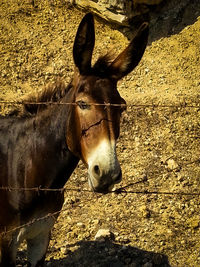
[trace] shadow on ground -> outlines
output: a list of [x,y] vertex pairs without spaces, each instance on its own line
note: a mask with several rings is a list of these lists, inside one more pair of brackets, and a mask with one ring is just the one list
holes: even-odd
[[198,0],[181,0],[183,1],[176,0],[172,0],[174,1],[169,1],[167,5],[160,10],[160,12],[156,13],[156,11],[152,12],[151,27],[151,35],[150,42],[160,39],[160,38],[170,36],[174,34],[178,34],[180,32],[186,27],[195,23],[200,15],[200,1]]
[[[88,266],[93,267],[121,267],[125,266],[140,267],[144,266],[148,267],[152,266],[166,267],[170,267],[170,265],[167,256],[159,253],[150,252],[136,248],[131,246],[127,246],[116,244],[110,241],[82,241],[66,247],[65,258],[57,260],[53,259],[47,262],[47,266],[66,266],[75,267],[79,266],[84,267]],[[71,248],[77,248],[72,252]]]
[[123,28],[121,29],[125,36],[131,39],[134,34],[134,29],[137,29],[142,22],[149,20],[150,24],[150,28],[149,45],[154,41],[158,40],[163,37],[167,37],[180,32],[186,27],[195,23],[200,15],[200,0],[169,0],[167,1],[163,1],[161,5],[157,6],[149,6],[149,12],[145,15],[141,15],[134,17],[134,21],[131,22],[133,28]]

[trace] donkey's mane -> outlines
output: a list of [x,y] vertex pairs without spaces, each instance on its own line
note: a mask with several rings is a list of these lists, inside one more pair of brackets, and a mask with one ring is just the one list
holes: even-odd
[[53,102],[59,102],[66,94],[72,86],[71,82],[66,86],[64,82],[60,79],[59,79],[54,83],[50,84],[46,86],[43,90],[36,94],[29,95],[24,101],[23,108],[24,106],[24,114],[30,113],[28,114],[32,115],[37,114],[38,112],[48,108],[49,105]]

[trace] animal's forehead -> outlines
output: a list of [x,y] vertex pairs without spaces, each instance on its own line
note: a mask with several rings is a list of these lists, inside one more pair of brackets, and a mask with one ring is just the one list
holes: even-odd
[[113,88],[113,84],[110,79],[106,78],[100,78],[96,76],[92,76],[92,75],[90,76],[82,77],[80,80],[80,84],[84,87],[84,91],[90,91],[96,89],[94,88],[99,88],[100,90],[104,90],[105,86],[107,88]]
[[78,94],[89,96],[93,98],[97,98],[98,100],[109,101],[117,101],[118,98],[118,102],[120,98],[121,98],[118,92],[116,87],[116,83],[111,80],[107,78],[101,78],[93,76],[88,76],[90,77],[83,78],[81,79],[78,88]]

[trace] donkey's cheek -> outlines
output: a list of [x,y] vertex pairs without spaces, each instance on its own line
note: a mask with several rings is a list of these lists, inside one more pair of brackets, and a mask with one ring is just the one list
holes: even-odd
[[82,135],[80,140],[81,154],[82,157],[81,158],[85,165],[86,164],[88,168],[88,166],[90,158],[93,153],[94,150],[95,152],[97,145],[98,147],[98,143],[101,142],[98,138],[91,133],[91,131],[87,131],[83,134],[85,135]]

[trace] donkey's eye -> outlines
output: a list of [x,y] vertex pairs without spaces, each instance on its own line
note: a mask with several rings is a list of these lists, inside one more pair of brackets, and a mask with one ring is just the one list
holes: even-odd
[[82,101],[78,101],[76,102],[79,107],[79,108],[84,110],[85,109],[89,109],[90,107],[90,105],[85,102],[81,100]]

